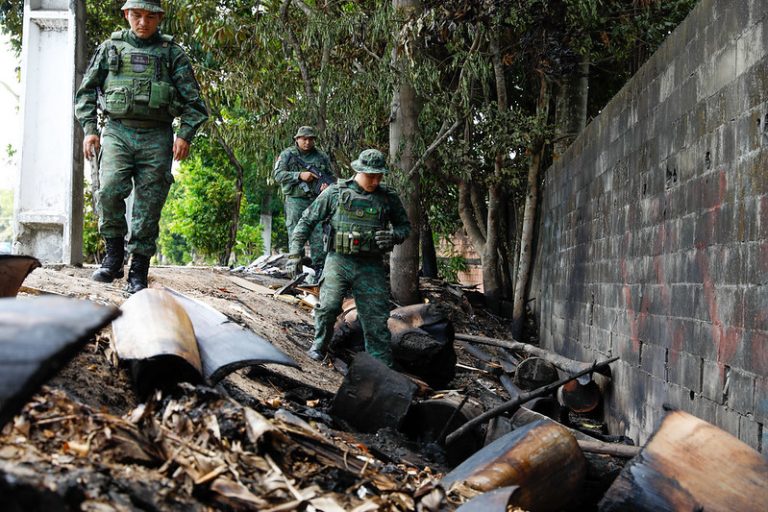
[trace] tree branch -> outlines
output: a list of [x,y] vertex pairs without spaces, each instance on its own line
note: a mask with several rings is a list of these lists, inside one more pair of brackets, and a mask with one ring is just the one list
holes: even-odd
[[280,7],[280,18],[285,28],[289,44],[292,48],[296,55],[296,58],[305,87],[305,91],[309,100],[313,99],[315,95],[313,90],[308,67],[299,43],[294,32],[289,24],[288,8],[294,0],[284,0]]
[[415,175],[426,160],[462,123],[462,119],[457,119],[451,127],[445,130],[446,123],[444,122],[440,132],[439,132],[437,137],[433,142],[426,150],[409,171],[407,175],[408,180]]

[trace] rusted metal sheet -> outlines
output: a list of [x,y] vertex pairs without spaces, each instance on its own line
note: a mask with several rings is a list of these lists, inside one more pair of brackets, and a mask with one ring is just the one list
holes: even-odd
[[212,383],[216,383],[230,373],[244,367],[262,364],[278,364],[299,367],[297,362],[262,337],[244,328],[210,306],[171,289],[165,288],[182,306],[191,320],[198,346],[202,364],[202,372],[205,379]]
[[31,298],[0,298],[0,428],[17,413],[32,394],[74,356],[92,335],[119,315],[119,310],[113,307],[98,305],[93,302],[59,297],[35,297]]
[[768,462],[764,456],[730,434],[702,420],[682,411],[672,411],[667,414],[659,427],[637,457],[626,466],[608,490],[599,504],[600,512],[625,511],[673,511],[686,510],[760,512],[768,510]]
[[576,440],[565,427],[554,422],[538,421],[509,433],[477,452],[443,478],[441,484],[447,489],[453,487],[470,489],[475,492],[485,492],[501,487],[513,485],[520,486],[520,491],[513,494],[511,503],[528,510],[545,511],[559,510],[578,495],[585,477],[586,462]]
[[455,512],[506,512],[510,503],[510,499],[519,488],[519,486],[507,486],[484,493],[472,499],[458,508]]
[[120,360],[129,365],[137,392],[140,396],[146,396],[152,389],[170,386],[183,381],[194,382],[202,382],[202,365],[194,330],[191,320],[182,306],[171,294],[161,289],[147,288],[133,295],[121,305],[123,315],[112,324],[116,351]]
[[0,297],[15,297],[25,278],[35,269],[41,266],[40,261],[33,257],[20,255],[10,255],[2,254],[0,257]]
[[348,422],[363,432],[374,432],[385,427],[400,429],[417,389],[416,385],[403,375],[391,369],[365,352],[359,352],[355,357],[342,383],[333,400],[331,410],[332,414]]
[[557,396],[558,402],[572,411],[579,413],[585,413],[593,411],[600,405],[601,399],[601,394],[598,386],[594,380],[588,380],[583,385],[578,379],[567,382],[558,389]]

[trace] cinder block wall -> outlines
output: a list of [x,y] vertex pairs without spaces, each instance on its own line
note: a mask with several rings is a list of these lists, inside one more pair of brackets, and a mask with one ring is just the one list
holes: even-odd
[[654,55],[587,128],[560,161],[545,172],[534,283],[532,290],[542,346],[584,361],[618,355],[612,387],[606,398],[606,415],[613,432],[625,433],[642,444],[663,417],[663,404],[685,410],[728,431],[762,452],[768,451],[768,187],[768,0],[703,0]]

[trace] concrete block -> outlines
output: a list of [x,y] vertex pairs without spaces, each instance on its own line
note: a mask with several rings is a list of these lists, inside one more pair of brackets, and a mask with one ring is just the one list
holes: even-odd
[[699,393],[701,392],[701,387],[703,358],[680,351],[670,350],[668,355],[669,377],[669,382],[681,386],[687,390]]
[[728,391],[727,406],[740,414],[745,414],[752,413],[754,402],[755,375],[732,367],[728,375]]
[[763,425],[755,420],[753,416],[749,415],[747,416],[741,415],[740,420],[738,438],[743,442],[757,450],[761,447]]
[[723,404],[723,392],[725,381],[725,368],[721,365],[713,361],[703,360],[702,387],[701,392],[702,396],[718,404]]
[[716,424],[716,410],[721,407],[716,403],[701,395],[697,395],[694,401],[693,408],[693,414],[698,417],[712,424]]
[[753,397],[754,401],[752,409],[756,420],[764,424],[768,423],[768,377],[764,374],[755,378],[755,389]]
[[646,342],[641,342],[640,349],[640,367],[645,371],[655,378],[659,379],[666,382],[667,378],[666,366],[667,362],[667,350],[665,347]]
[[757,375],[768,375],[768,330],[747,330],[739,347],[744,354],[743,358],[745,362],[743,368]]
[[729,433],[738,438],[739,433],[740,419],[741,415],[737,412],[729,408],[720,406],[715,409],[715,419],[714,424]]

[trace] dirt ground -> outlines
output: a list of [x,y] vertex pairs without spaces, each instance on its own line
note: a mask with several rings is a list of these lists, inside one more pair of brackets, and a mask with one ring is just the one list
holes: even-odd
[[[282,280],[220,268],[151,267],[150,286],[166,286],[209,305],[269,341],[295,360],[300,369],[272,364],[241,369],[225,378],[217,387],[214,398],[199,389],[182,394],[182,398],[154,397],[146,405],[138,402],[127,371],[119,365],[111,343],[111,328],[104,328],[30,403],[12,425],[7,425],[0,436],[0,470],[38,490],[50,489],[50,509],[60,509],[61,500],[82,510],[259,509],[289,510],[290,498],[307,510],[335,510],[331,505],[318,506],[316,500],[332,499],[345,510],[415,510],[415,497],[424,500],[428,489],[447,468],[418,450],[417,444],[395,432],[366,435],[327,429],[333,422],[326,412],[344,377],[330,362],[319,363],[305,356],[314,334],[310,310],[275,299],[268,287],[286,283]],[[245,479],[208,481],[206,476],[195,473],[200,462],[187,466],[178,455],[169,469],[170,457],[161,466],[114,455],[108,448],[118,426],[140,435],[124,419],[146,409],[166,407],[160,422],[167,420],[169,400],[177,400],[175,407],[199,418],[209,408],[220,424],[250,408],[285,425],[310,422],[302,428],[324,433],[344,445],[339,451],[361,450],[390,484],[364,477],[365,466],[357,473],[333,467],[334,455],[298,442],[312,456],[298,464],[295,454],[281,466],[291,466],[293,478],[278,486],[287,496],[248,494]],[[102,284],[89,280],[93,267],[48,266],[34,270],[27,278],[18,296],[55,294],[119,306],[129,297],[121,288],[124,283]],[[474,306],[457,288],[447,289],[440,282],[424,281],[427,301],[446,303],[457,331],[503,338],[508,335],[506,322]],[[495,380],[473,366],[478,363],[458,348],[460,367],[450,387],[467,391],[490,407],[508,396]],[[230,459],[244,435],[241,427],[234,439],[227,438],[224,458]],[[141,447],[142,457],[153,459],[147,446],[157,443],[157,438],[132,443]],[[34,427],[52,418],[66,418],[60,429]],[[210,444],[210,429],[205,434],[193,419],[191,431]],[[233,414],[222,418],[220,401],[236,405]],[[239,456],[240,468],[251,468],[252,460]],[[114,418],[112,426],[100,423],[99,416]],[[90,447],[84,454],[73,448],[83,443]],[[181,478],[179,469],[169,474],[173,467],[184,468],[188,479]],[[300,420],[284,419],[296,414]],[[102,450],[94,460],[97,445]],[[87,424],[77,422],[89,417]]]

